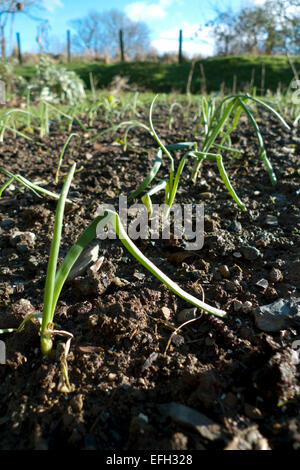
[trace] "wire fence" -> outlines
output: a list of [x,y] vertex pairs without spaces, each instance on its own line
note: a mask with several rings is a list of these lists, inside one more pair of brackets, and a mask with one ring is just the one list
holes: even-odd
[[[118,35],[119,41],[119,58],[121,62],[126,62],[126,45],[124,41],[124,33],[121,28]],[[72,60],[72,48],[71,31],[67,29],[66,34],[66,39],[67,61],[70,63]],[[178,45],[178,61],[180,64],[183,60],[183,38],[182,29],[179,30]],[[18,31],[16,34],[17,46],[17,53],[19,64],[23,64],[23,58],[21,42],[21,35]],[[37,40],[38,42],[38,37]]]

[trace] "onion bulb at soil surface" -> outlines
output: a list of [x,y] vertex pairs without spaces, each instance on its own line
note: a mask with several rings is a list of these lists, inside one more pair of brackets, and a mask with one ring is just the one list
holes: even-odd
[[41,350],[43,355],[48,355],[52,351],[53,343],[51,337],[47,335],[48,336],[42,336],[41,339]]

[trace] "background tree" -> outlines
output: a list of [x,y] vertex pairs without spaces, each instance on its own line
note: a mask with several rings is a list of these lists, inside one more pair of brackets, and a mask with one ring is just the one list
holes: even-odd
[[36,0],[25,0],[22,2],[18,2],[14,0],[0,0],[0,33],[1,55],[3,59],[6,55],[6,30],[10,19],[13,24],[15,14],[28,11],[28,9],[34,5],[40,4],[40,1]]
[[36,40],[38,44],[40,53],[44,52],[44,51],[49,49],[49,33],[50,25],[49,20],[45,20],[41,22],[40,22],[37,28],[37,33]]
[[[215,20],[211,23],[216,41],[216,54],[221,55],[246,54],[285,54],[289,52],[293,54],[300,52],[300,9],[291,8],[291,1],[285,0],[267,0],[264,4],[250,7],[244,7],[237,13],[229,9],[223,12],[218,12]],[[294,0],[300,7],[300,0]]]
[[71,27],[76,31],[76,35],[74,36],[72,41],[75,48],[80,52],[86,53],[87,52],[98,52],[99,47],[98,44],[99,40],[101,44],[101,34],[97,26],[100,22],[101,15],[95,11],[91,11],[86,17],[73,20],[70,23]]
[[142,22],[135,22],[129,19],[124,13],[117,10],[112,10],[102,13],[91,11],[86,17],[73,20],[69,23],[76,33],[73,39],[73,44],[77,51],[83,53],[89,52],[95,54],[103,54],[107,59],[118,56],[119,52],[119,30],[122,29],[126,55],[130,58],[146,53],[150,49],[149,30],[146,24]]
[[236,40],[236,26],[237,18],[231,8],[230,8],[225,11],[217,11],[217,15],[215,19],[209,22],[206,26],[211,26],[215,37],[216,47],[216,53],[219,55],[223,55],[225,56],[233,54],[236,48],[237,41]]

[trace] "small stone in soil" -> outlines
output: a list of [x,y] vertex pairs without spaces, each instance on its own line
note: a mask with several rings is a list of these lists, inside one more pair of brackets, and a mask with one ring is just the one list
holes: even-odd
[[113,373],[109,373],[108,378],[109,382],[110,380],[111,382],[116,380],[117,376],[117,374]]
[[15,247],[21,252],[25,252],[29,250],[29,249],[33,249],[35,245],[36,235],[35,233],[31,232],[24,232],[16,231],[10,238],[10,242],[11,246]]
[[91,275],[87,277],[81,277],[72,281],[72,285],[74,289],[74,293],[77,297],[81,297],[86,298],[89,296],[98,296],[103,294],[107,289],[112,282],[112,279],[109,277],[105,277],[101,278],[98,273],[91,273]]
[[265,279],[261,279],[256,283],[256,287],[257,286],[262,289],[264,290],[267,289],[268,285],[268,281]]
[[118,277],[114,277],[112,280],[112,284],[113,284],[117,287],[123,287],[131,283],[128,282],[130,281],[124,280],[126,279],[121,279]]
[[162,307],[162,313],[163,317],[167,320],[169,320],[171,316],[171,311],[170,309],[166,307]]
[[266,438],[265,439],[254,425],[253,427],[249,428],[239,431],[239,434],[234,436],[232,440],[225,448],[225,450],[271,450],[268,442]]
[[141,413],[139,413],[138,418],[142,420],[146,423],[150,422],[149,421],[148,415],[147,417],[145,414]]
[[139,280],[143,280],[145,278],[145,274],[144,273],[136,272],[132,275]]
[[150,354],[150,355],[144,363],[142,367],[142,371],[143,371],[150,367],[153,363],[158,357],[158,353],[154,352]]
[[178,347],[184,344],[185,341],[183,336],[178,334],[172,336],[172,344],[174,344],[174,346]]
[[220,274],[221,272],[222,277],[227,278],[231,277],[230,276],[230,271],[227,265],[221,265],[220,267],[219,265],[219,269],[218,267]]
[[278,269],[273,267],[270,272],[270,273],[269,277],[272,282],[279,282],[283,280],[283,276],[281,271]]
[[255,318],[255,322],[258,328],[266,332],[276,332],[296,325],[300,325],[300,298],[291,298],[287,300],[281,299],[276,301],[271,304],[263,306],[256,308],[254,314]]
[[266,216],[265,223],[266,225],[273,226],[277,226],[278,224],[278,218],[276,216],[270,215],[269,214]]
[[189,407],[176,402],[171,402],[164,404],[158,405],[159,410],[163,415],[168,416],[174,421],[191,428],[197,431],[203,437],[207,439],[212,441],[221,438],[221,430],[220,425],[216,423],[209,418],[205,415],[195,409]]
[[236,233],[241,233],[242,231],[242,227],[241,223],[235,220],[233,220],[229,227],[230,230]]
[[39,265],[40,264],[38,258],[32,255],[31,255],[28,260],[28,264],[30,268],[37,268]]
[[96,272],[98,272],[101,267],[103,263],[105,258],[103,257],[105,256],[101,256],[96,262],[97,263],[95,263],[88,268],[91,271],[95,273]]
[[70,404],[74,412],[78,412],[82,411],[83,407],[83,395],[81,394],[77,394],[79,395],[75,395],[70,401]]
[[210,199],[212,197],[212,193],[208,192],[204,192],[199,194],[202,199]]
[[260,251],[256,248],[252,246],[248,245],[241,248],[241,251],[245,259],[250,260],[250,261],[258,259],[261,255]]
[[182,310],[177,314],[176,318],[179,323],[183,323],[187,321],[191,320],[197,316],[197,308],[190,308]]

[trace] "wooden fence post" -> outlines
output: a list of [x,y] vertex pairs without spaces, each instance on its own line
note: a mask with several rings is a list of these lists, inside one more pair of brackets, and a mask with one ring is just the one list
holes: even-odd
[[200,65],[201,75],[202,78],[201,83],[201,93],[202,95],[206,95],[207,93],[207,88],[205,72],[203,63],[201,61]]
[[72,62],[71,61],[71,35],[70,30],[67,30],[67,51],[68,63]]
[[261,96],[265,95],[264,94],[265,80],[265,65],[263,62],[261,70]]
[[236,74],[234,74],[233,79],[233,83],[232,94],[236,94],[237,90],[237,78]]
[[21,43],[20,34],[18,31],[16,34],[18,49],[18,56],[19,64],[21,65],[23,63],[21,49]]
[[182,61],[182,31],[180,28],[179,35],[179,49],[178,60],[180,64]]
[[121,28],[119,31],[120,53],[121,57],[121,62],[124,62],[125,61],[124,52],[124,47],[123,36],[123,32]]

